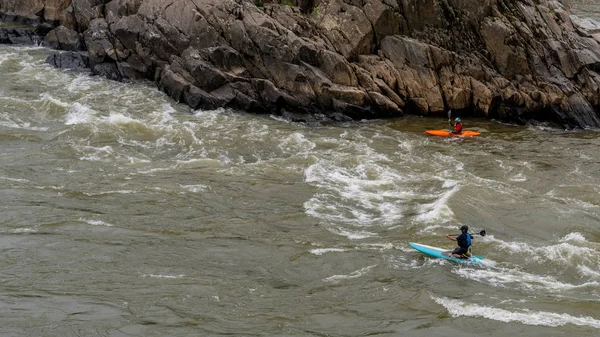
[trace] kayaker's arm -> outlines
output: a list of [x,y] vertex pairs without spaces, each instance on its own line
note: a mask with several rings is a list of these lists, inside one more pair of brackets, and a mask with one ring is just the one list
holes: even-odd
[[446,234],[445,237],[453,241],[457,241],[457,238],[453,237],[448,234]]

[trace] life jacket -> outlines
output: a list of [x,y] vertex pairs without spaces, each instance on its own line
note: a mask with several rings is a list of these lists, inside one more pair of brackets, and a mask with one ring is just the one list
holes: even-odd
[[461,132],[462,134],[462,123],[458,122],[455,124],[455,128],[454,133],[460,134]]
[[459,247],[467,249],[471,246],[471,235],[467,233],[463,233],[457,237],[457,242]]

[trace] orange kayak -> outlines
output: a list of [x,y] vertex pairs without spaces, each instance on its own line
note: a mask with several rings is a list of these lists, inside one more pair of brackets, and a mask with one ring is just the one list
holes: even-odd
[[479,136],[480,132],[465,130],[460,134],[455,134],[450,132],[446,130],[426,130],[426,133],[433,136],[452,137],[466,137]]

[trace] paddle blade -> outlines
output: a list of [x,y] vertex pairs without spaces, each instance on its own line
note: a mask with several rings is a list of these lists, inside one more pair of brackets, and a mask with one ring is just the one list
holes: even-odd
[[451,110],[449,110],[448,113],[448,119],[451,119]]
[[482,237],[486,235],[486,231],[484,230],[483,230],[479,233]]

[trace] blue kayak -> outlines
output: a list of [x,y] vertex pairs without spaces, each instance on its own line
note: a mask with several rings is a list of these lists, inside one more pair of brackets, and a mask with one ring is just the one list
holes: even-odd
[[417,243],[409,242],[409,245],[416,250],[424,254],[435,258],[439,258],[449,260],[457,263],[478,264],[485,264],[485,258],[478,256],[472,256],[468,259],[462,259],[454,257],[449,256],[451,250],[435,247]]

